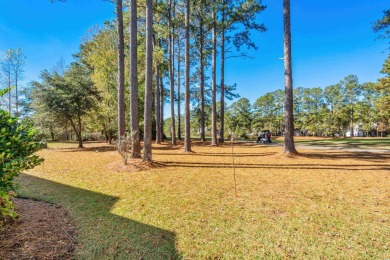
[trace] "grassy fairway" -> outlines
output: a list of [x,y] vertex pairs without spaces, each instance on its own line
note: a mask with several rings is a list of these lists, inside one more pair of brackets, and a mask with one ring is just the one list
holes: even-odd
[[78,226],[77,259],[164,259],[175,258],[196,259],[221,259],[306,258],[370,258],[381,259],[390,257],[390,154],[380,153],[301,150],[303,157],[287,158],[280,155],[281,147],[270,147],[253,144],[239,144],[234,147],[237,180],[238,198],[235,197],[232,164],[232,149],[230,145],[216,147],[193,145],[194,153],[182,153],[182,147],[171,148],[167,145],[154,145],[154,159],[166,166],[145,172],[116,172],[111,166],[113,161],[119,160],[119,155],[110,147],[103,144],[86,144],[87,149],[76,149],[76,144],[51,144],[49,148],[38,153],[46,159],[44,164],[21,176],[18,181],[21,195],[60,204],[70,212]]
[[295,139],[297,145],[313,146],[334,146],[349,149],[357,148],[358,149],[379,149],[390,150],[390,138],[315,138],[299,137]]

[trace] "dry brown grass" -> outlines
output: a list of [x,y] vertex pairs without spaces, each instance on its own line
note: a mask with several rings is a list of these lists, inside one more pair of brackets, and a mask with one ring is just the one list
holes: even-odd
[[[146,259],[171,256],[193,259],[282,258],[296,257],[301,258],[389,258],[390,224],[390,155],[385,153],[329,151],[301,149],[301,156],[290,158],[280,155],[281,147],[264,146],[253,144],[235,144],[233,148],[236,172],[238,198],[235,197],[232,162],[233,162],[231,143],[216,147],[197,143],[193,145],[193,153],[184,153],[181,146],[172,147],[168,144],[154,145],[153,158],[160,165],[146,171],[130,172],[113,169],[108,166],[120,158],[112,147],[97,143],[86,144],[87,149],[75,149],[75,144],[50,144],[51,148],[39,152],[46,160],[44,164],[30,172],[20,180],[22,194],[28,196],[59,203],[69,210],[76,220],[80,232],[77,253],[80,258],[121,258],[142,256]],[[105,198],[90,200],[87,194],[79,190],[87,190]],[[106,201],[105,197],[114,198],[103,208],[98,208]],[[122,226],[125,221],[131,221],[130,225]],[[136,222],[137,234],[132,233]],[[85,202],[78,198],[86,196]]]

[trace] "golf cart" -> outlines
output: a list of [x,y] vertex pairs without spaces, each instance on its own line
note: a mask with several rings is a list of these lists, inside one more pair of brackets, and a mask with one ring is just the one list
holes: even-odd
[[271,134],[269,130],[263,130],[259,133],[256,143],[261,143],[263,144],[268,143],[272,143]]

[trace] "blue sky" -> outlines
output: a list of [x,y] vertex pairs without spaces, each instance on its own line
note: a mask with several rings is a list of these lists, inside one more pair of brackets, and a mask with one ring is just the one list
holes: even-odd
[[[336,83],[349,74],[356,74],[361,82],[374,81],[381,76],[379,72],[386,57],[387,40],[376,40],[371,28],[373,22],[383,16],[382,11],[389,8],[389,0],[337,0],[320,1],[306,0],[291,0],[293,64],[294,87],[324,87]],[[51,3],[47,0],[0,0],[0,51],[11,48],[22,48],[27,58],[25,70],[25,82],[38,79],[40,70],[51,68],[62,56],[68,64],[72,59],[72,54],[77,52],[81,41],[87,30],[94,25],[102,25],[104,21],[114,18],[114,5],[108,1],[94,0],[69,0],[65,3]],[[269,30],[264,33],[254,33],[253,38],[259,47],[258,51],[248,51],[255,59],[229,59],[226,64],[226,84],[237,83],[238,91],[241,96],[249,98],[252,103],[263,94],[284,87],[283,74],[283,61],[278,59],[283,56],[283,33],[282,0],[262,0],[267,8],[258,18]]]

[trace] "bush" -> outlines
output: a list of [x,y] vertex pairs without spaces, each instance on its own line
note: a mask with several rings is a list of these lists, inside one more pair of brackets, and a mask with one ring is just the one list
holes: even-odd
[[14,179],[21,171],[33,168],[35,166],[39,164],[44,160],[33,154],[35,152],[41,148],[41,144],[34,141],[36,133],[30,126],[19,122],[17,118],[12,117],[6,112],[0,109],[0,221],[8,217],[14,218],[17,216],[13,209],[13,206],[10,200],[10,197],[15,188],[13,181]]

